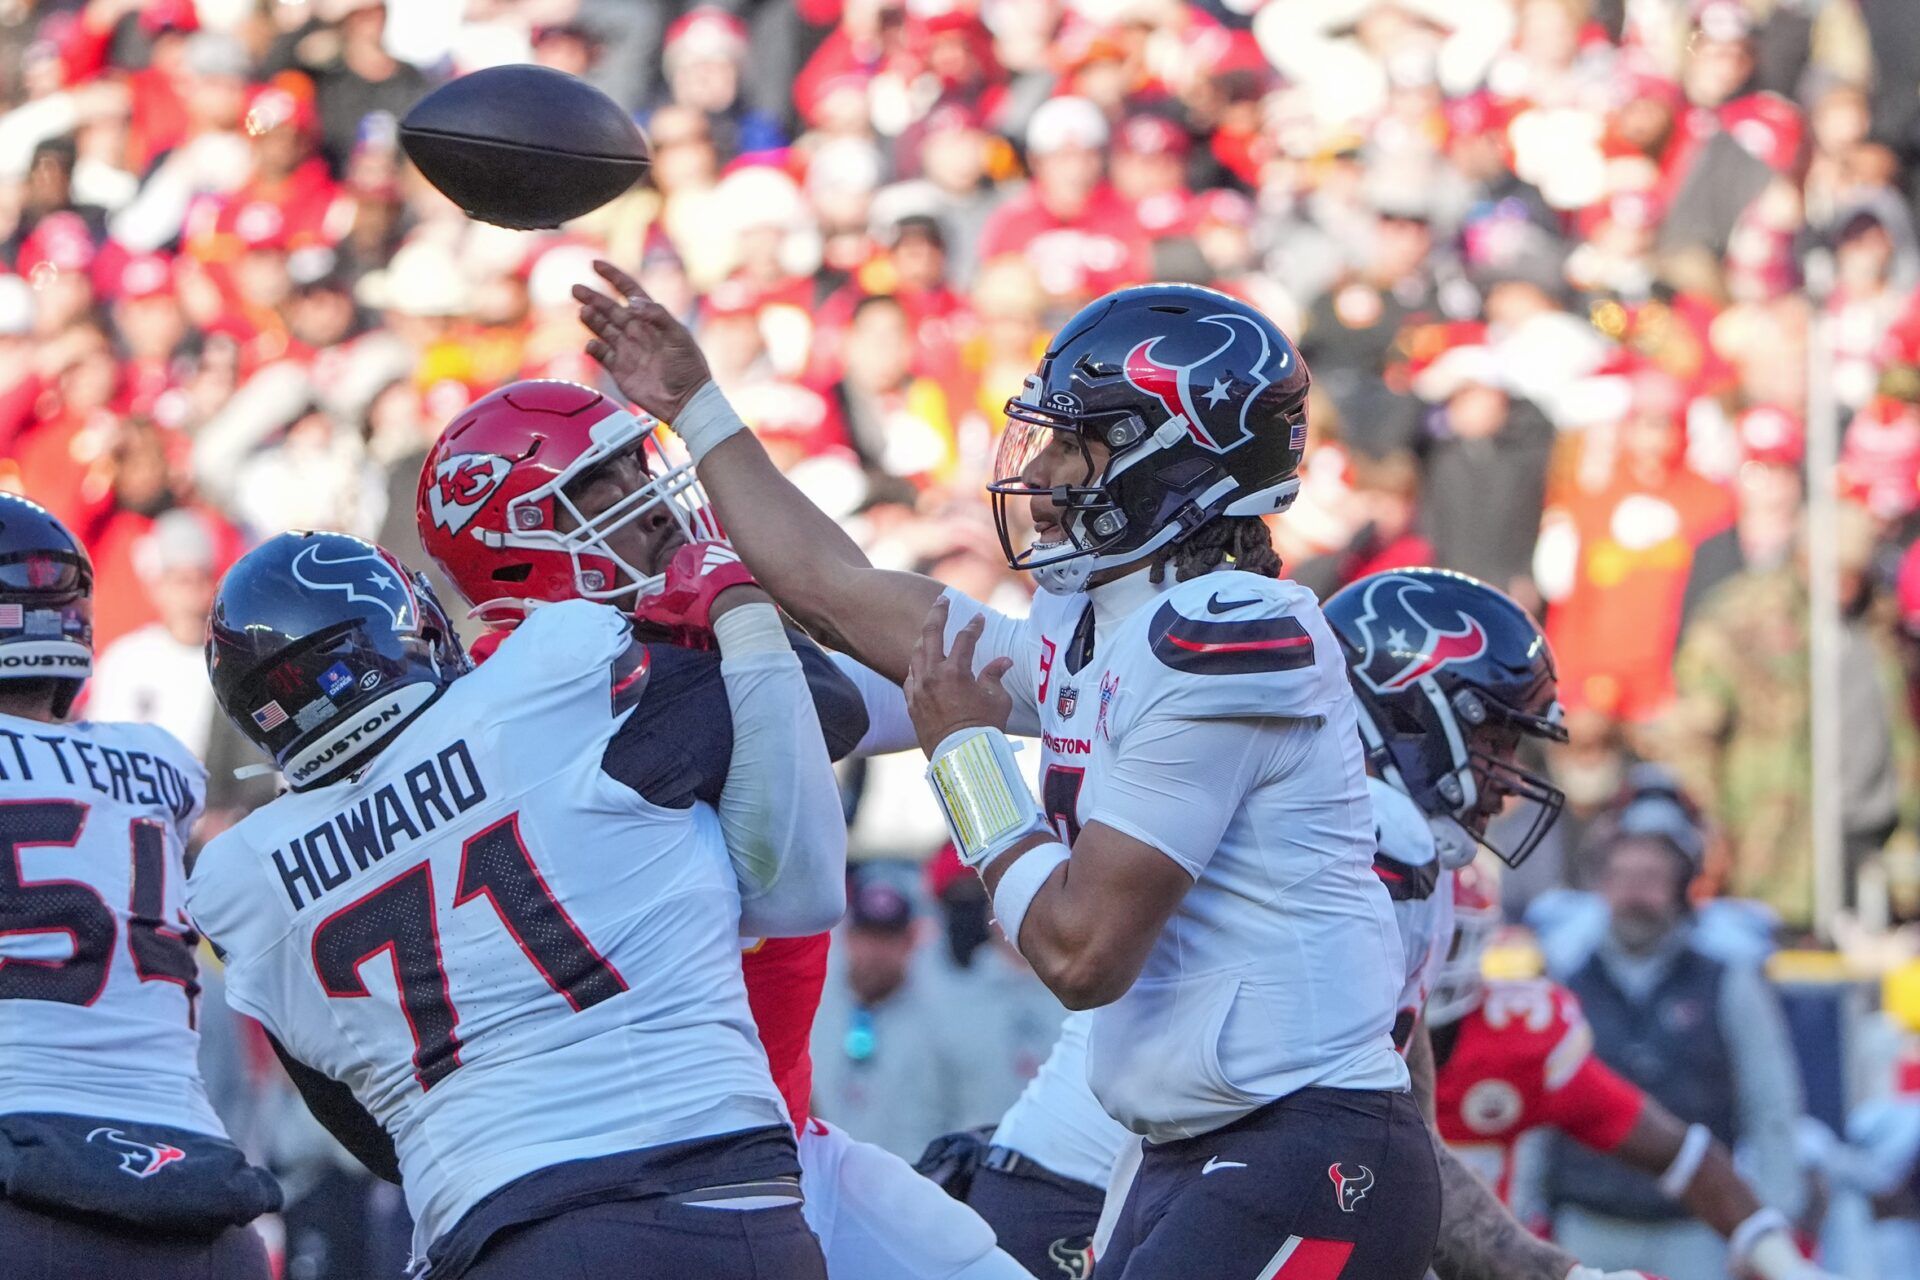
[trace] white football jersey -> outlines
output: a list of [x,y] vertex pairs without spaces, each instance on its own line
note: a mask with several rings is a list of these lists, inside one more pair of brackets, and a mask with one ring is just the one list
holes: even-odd
[[1452,876],[1441,869],[1431,830],[1423,813],[1408,796],[1376,777],[1367,779],[1374,815],[1376,847],[1376,872],[1386,881],[1403,948],[1404,978],[1397,1006],[1396,1034],[1403,1023],[1408,1030],[1424,1005],[1438,965],[1451,941],[1453,915]]
[[[1074,596],[1039,596],[1026,620],[989,613],[978,655],[1013,657],[1005,684],[1017,703],[1037,709],[1042,747],[1041,805],[1070,844],[1084,823],[1100,822],[1162,850],[1196,878],[1128,993],[1093,1016],[1088,1082],[1110,1115],[1151,1140],[1170,1140],[1207,1132],[1303,1087],[1406,1088],[1409,1080],[1389,1035],[1405,966],[1387,894],[1372,868],[1373,835],[1355,707],[1342,654],[1311,593],[1299,585],[1232,570],[1155,588],[1143,572]],[[954,596],[958,622],[983,609]]]
[[1093,1020],[1093,1010],[1070,1012],[1047,1059],[1002,1119],[992,1138],[994,1144],[1017,1152],[1057,1174],[1089,1184],[1104,1191],[1116,1160],[1127,1146],[1140,1140],[1133,1132],[1107,1114],[1087,1084],[1087,1051]]
[[207,847],[188,885],[192,916],[226,954],[228,1001],[261,1021],[297,1059],[346,1084],[394,1138],[419,1255],[482,1197],[516,1178],[555,1164],[787,1122],[749,1013],[739,962],[739,894],[716,816],[705,805],[662,809],[613,779],[601,765],[619,722],[610,701],[610,665],[628,643],[628,623],[611,608],[571,601],[535,611],[481,668],[457,680],[351,780],[277,799]]
[[204,802],[206,770],[166,731],[146,724],[82,722],[58,725],[0,715],[0,994],[0,1113],[51,1112],[160,1124],[225,1137],[198,1071],[196,942],[184,915],[182,851]]
[[[992,1141],[1028,1157],[1057,1173],[1105,1189],[1116,1161],[1136,1135],[1106,1114],[1086,1084],[1087,1048],[1093,1011],[1070,1013],[1047,1060],[1000,1122]],[[1434,968],[1451,933],[1451,877],[1438,873],[1437,856],[1424,816],[1408,797],[1378,780],[1368,779],[1374,819],[1376,873],[1384,879],[1406,867],[1417,884],[1404,896],[1388,885],[1403,947],[1405,975],[1397,1011],[1410,1022],[1424,1003]]]

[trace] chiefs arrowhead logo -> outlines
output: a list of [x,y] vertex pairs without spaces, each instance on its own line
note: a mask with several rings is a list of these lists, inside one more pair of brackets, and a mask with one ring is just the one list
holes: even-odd
[[103,1127],[92,1130],[85,1140],[91,1144],[98,1139],[118,1151],[120,1171],[134,1177],[144,1179],[152,1176],[167,1166],[185,1160],[187,1155],[182,1149],[165,1143],[150,1144],[129,1138],[116,1128]]
[[1414,601],[1420,596],[1433,593],[1433,586],[1414,578],[1388,574],[1368,586],[1357,624],[1365,637],[1366,649],[1357,670],[1362,681],[1376,693],[1387,694],[1402,691],[1450,663],[1467,661],[1487,651],[1488,637],[1478,619],[1458,613],[1444,625],[1422,613]]
[[460,533],[506,477],[511,465],[507,458],[493,454],[461,454],[442,460],[435,469],[434,476],[426,489],[430,515],[435,524],[454,534]]
[[1367,1193],[1373,1185],[1374,1175],[1368,1167],[1356,1164],[1353,1172],[1348,1172],[1343,1164],[1335,1163],[1329,1167],[1328,1174],[1335,1188],[1337,1202],[1342,1212],[1352,1213],[1356,1205]]
[[[1191,436],[1203,448],[1218,453],[1228,452],[1253,436],[1247,420],[1255,400],[1273,381],[1266,366],[1275,356],[1267,334],[1253,318],[1231,312],[1198,318],[1202,336],[1220,336],[1216,346],[1197,358],[1182,364],[1171,364],[1155,355],[1167,336],[1156,337],[1139,343],[1128,353],[1123,367],[1126,377],[1136,388],[1160,400],[1170,417],[1184,416]],[[1272,374],[1284,377],[1293,358],[1290,351],[1282,349]]]

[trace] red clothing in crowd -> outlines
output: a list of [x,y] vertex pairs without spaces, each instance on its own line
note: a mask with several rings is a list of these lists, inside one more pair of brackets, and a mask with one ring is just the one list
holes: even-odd
[[1431,565],[1436,561],[1433,548],[1425,537],[1415,532],[1409,532],[1384,542],[1370,542],[1351,553],[1341,566],[1341,583],[1345,585],[1366,576],[1395,569]]
[[1035,268],[1043,288],[1051,295],[1092,297],[1146,279],[1149,273],[1151,245],[1132,206],[1109,187],[1096,188],[1085,209],[1073,219],[1060,219],[1045,208],[1036,189],[1031,186],[995,211],[982,230],[978,257],[984,262],[1008,253],[1024,254]]
[[1199,204],[1191,191],[1182,188],[1170,191],[1157,192],[1140,199],[1134,203],[1134,218],[1144,232],[1156,237],[1171,237],[1189,234],[1194,228],[1200,211]]
[[[159,620],[138,569],[138,546],[153,527],[155,517],[118,507],[110,495],[69,526],[87,547],[94,566],[95,577],[93,641],[96,653],[104,652],[115,640]],[[224,571],[245,550],[245,540],[225,518],[207,507],[193,508],[213,536],[216,550],[216,573]]]
[[1642,721],[1660,713],[1673,697],[1672,662],[1678,638],[1682,600],[1694,553],[1702,542],[1731,524],[1734,503],[1729,491],[1680,466],[1659,486],[1650,488],[1621,476],[1599,491],[1564,493],[1552,506],[1547,522],[1564,521],[1575,542],[1574,582],[1568,594],[1549,609],[1546,630],[1560,666],[1562,698],[1569,707],[1592,707],[1629,721]]
[[277,180],[256,177],[223,199],[196,209],[185,228],[190,251],[205,261],[229,262],[247,247],[271,247],[292,250],[335,243],[346,229],[342,218],[333,214],[343,192],[330,176],[324,161],[316,156],[303,162],[284,178]]
[[1697,107],[1682,109],[1675,120],[1674,133],[1661,160],[1662,184],[1659,193],[1663,205],[1669,204],[1686,180],[1706,143],[1719,133],[1728,133],[1755,157],[1780,174],[1790,174],[1795,170],[1804,141],[1805,125],[1798,108],[1791,101],[1774,93],[1756,93],[1737,98],[1716,108]]
[[816,310],[809,376],[814,381],[830,381],[840,375],[845,337],[857,305],[864,297],[880,294],[897,301],[906,315],[916,343],[915,372],[934,378],[950,389],[959,386],[959,346],[974,329],[970,304],[964,296],[943,284],[929,290],[903,289],[892,284],[883,259],[871,270],[860,272],[853,281],[827,298]]

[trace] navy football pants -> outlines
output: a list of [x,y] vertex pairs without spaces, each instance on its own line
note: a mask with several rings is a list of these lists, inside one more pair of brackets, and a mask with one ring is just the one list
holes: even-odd
[[106,1277],[125,1277],[129,1280],[269,1280],[270,1268],[264,1244],[250,1227],[230,1228],[215,1237],[163,1237],[146,1228],[121,1227],[98,1218],[56,1215],[0,1198],[0,1273],[12,1280],[101,1280]]
[[1107,1251],[1096,1258],[1097,1280],[1188,1280],[1197,1275],[1253,1280],[1423,1280],[1430,1262],[1440,1220],[1440,1187],[1431,1137],[1410,1094],[1313,1088],[1291,1094],[1230,1125],[1197,1138],[1148,1145]]
[[598,1203],[517,1226],[493,1236],[461,1280],[771,1280],[826,1280],[825,1261],[796,1201],[792,1206],[741,1211],[690,1206],[659,1198]]
[[967,1202],[994,1230],[1000,1247],[1040,1280],[1084,1280],[1090,1272],[1086,1260],[1103,1203],[1103,1190],[1055,1175],[1035,1176],[1023,1173],[983,1167],[974,1174]]

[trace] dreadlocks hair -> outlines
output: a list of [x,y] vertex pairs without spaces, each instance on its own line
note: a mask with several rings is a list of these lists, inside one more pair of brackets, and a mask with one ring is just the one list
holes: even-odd
[[1166,568],[1172,566],[1177,581],[1184,581],[1210,571],[1229,560],[1233,568],[1269,577],[1278,577],[1281,566],[1280,558],[1272,546],[1270,528],[1257,516],[1229,517],[1221,516],[1209,521],[1185,538],[1156,552],[1151,562],[1150,581],[1157,585],[1163,581]]

